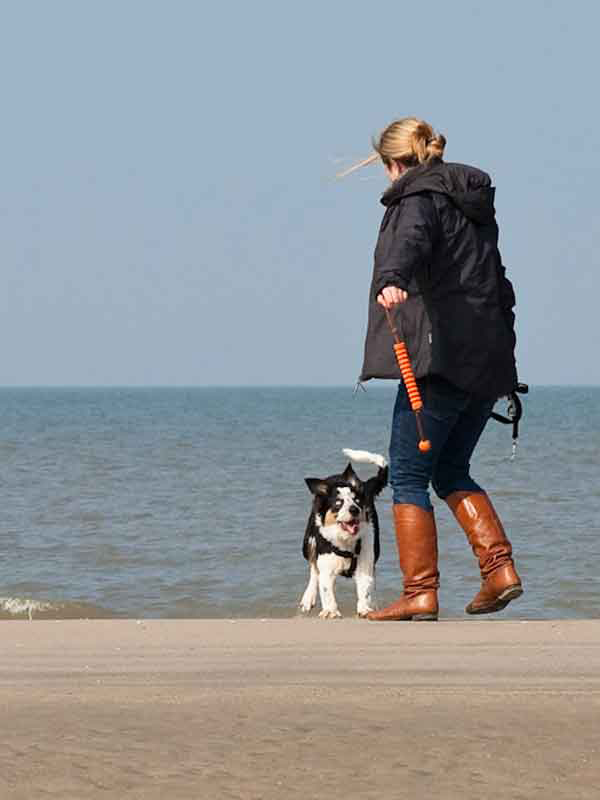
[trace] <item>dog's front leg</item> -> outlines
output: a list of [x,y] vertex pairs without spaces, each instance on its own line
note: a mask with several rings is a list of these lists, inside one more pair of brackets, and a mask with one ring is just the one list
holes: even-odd
[[375,573],[373,549],[370,540],[363,540],[363,546],[357,562],[357,565],[354,577],[356,586],[357,598],[357,615],[364,618],[371,611],[375,610],[376,606],[375,595]]
[[360,617],[366,617],[369,612],[375,610],[376,605],[374,596],[375,588],[375,583],[374,576],[366,573],[360,574],[357,569],[355,577],[357,596],[357,615]]
[[319,577],[317,567],[315,563],[310,563],[310,576],[308,584],[300,602],[300,608],[302,612],[309,613],[316,603],[317,594],[319,582]]
[[327,554],[318,557],[319,587],[319,591],[322,609],[318,616],[323,619],[330,619],[339,618],[342,616],[338,608],[335,593],[335,582],[337,575],[337,557]]

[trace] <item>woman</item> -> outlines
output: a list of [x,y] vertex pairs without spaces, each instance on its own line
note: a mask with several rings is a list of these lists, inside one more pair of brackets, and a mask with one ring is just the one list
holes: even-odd
[[514,353],[514,293],[500,260],[491,177],[474,167],[443,162],[446,140],[427,123],[413,117],[392,122],[373,145],[376,153],[349,171],[381,159],[392,184],[380,200],[386,208],[376,247],[362,379],[400,377],[383,308],[391,309],[404,336],[425,407],[422,416],[431,448],[427,454],[418,450],[415,421],[404,385],[400,385],[393,415],[390,451],[390,470],[395,528],[401,570],[404,575],[404,591],[397,601],[385,609],[368,615],[371,620],[437,620],[439,575],[436,525],[428,492],[429,484],[448,505],[466,534],[480,565],[481,589],[465,610],[471,614],[494,613],[522,594],[522,585],[513,565],[511,544],[487,494],[469,475],[470,459],[497,398],[514,390],[517,383]]

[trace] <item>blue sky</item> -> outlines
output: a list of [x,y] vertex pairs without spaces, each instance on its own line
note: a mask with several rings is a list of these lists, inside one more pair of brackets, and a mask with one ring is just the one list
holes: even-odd
[[597,298],[600,293],[597,190],[600,132],[597,101],[599,6],[590,2],[425,3],[281,2],[37,2],[2,3],[1,60],[3,143],[0,328],[3,344],[1,385],[353,384],[360,368],[374,243],[382,210],[378,199],[387,184],[378,166],[336,182],[335,171],[370,153],[370,138],[395,117],[414,115],[427,119],[448,138],[446,160],[472,163],[490,172],[496,185],[502,257],[517,290],[518,359],[521,378],[532,383],[600,383]]

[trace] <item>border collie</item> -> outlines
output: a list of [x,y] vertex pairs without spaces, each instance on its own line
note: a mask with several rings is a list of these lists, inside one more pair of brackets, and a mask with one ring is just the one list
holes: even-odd
[[343,473],[325,478],[305,478],[313,497],[313,504],[306,528],[303,545],[303,554],[310,566],[309,582],[300,602],[301,611],[308,614],[315,605],[318,590],[322,609],[318,617],[328,619],[341,618],[334,591],[337,575],[355,579],[357,598],[357,615],[363,618],[375,607],[375,565],[379,556],[379,525],[374,500],[386,485],[388,478],[387,462],[383,456],[367,452],[344,449],[343,453],[353,461],[375,464],[379,467],[377,475],[364,482],[360,480],[349,463]]

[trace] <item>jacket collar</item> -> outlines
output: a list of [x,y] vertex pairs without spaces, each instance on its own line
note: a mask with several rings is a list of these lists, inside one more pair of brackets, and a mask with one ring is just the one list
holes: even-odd
[[387,207],[397,204],[405,197],[427,191],[444,195],[471,220],[479,224],[491,224],[495,218],[494,200],[495,192],[488,174],[472,166],[452,163],[448,164],[436,157],[411,169],[391,185],[381,197],[381,203]]
[[380,202],[385,206],[393,205],[403,197],[423,190],[430,187],[425,184],[431,184],[431,178],[440,177],[440,165],[444,165],[440,158],[433,158],[426,162],[411,168],[390,186],[383,194]]

